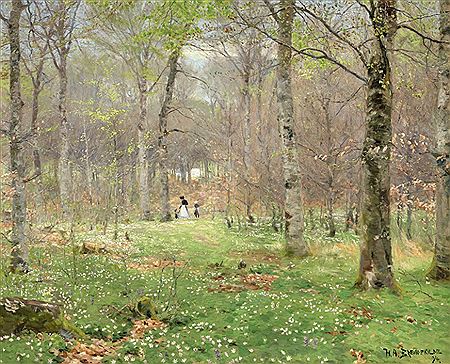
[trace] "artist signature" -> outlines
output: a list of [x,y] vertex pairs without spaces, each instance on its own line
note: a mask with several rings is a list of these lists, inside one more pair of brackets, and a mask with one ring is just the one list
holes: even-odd
[[437,356],[443,354],[440,349],[415,349],[417,348],[411,349],[401,348],[393,349],[383,348],[386,357],[396,357],[400,359],[405,358],[412,358],[415,356],[431,356],[431,363],[441,363],[441,359]]

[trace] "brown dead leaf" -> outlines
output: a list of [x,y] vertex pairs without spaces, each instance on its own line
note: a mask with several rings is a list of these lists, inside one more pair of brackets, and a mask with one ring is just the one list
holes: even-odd
[[364,364],[367,362],[365,358],[364,357],[364,353],[363,355],[362,351],[358,351],[354,349],[352,349],[351,348],[350,353],[353,357],[356,357],[356,360],[352,363],[357,364]]
[[89,345],[84,343],[77,342],[71,350],[67,352],[62,352],[58,355],[63,359],[63,364],[83,363],[84,364],[99,364],[104,357],[113,354],[119,347],[108,344],[101,340],[97,340]]
[[280,261],[280,256],[274,253],[269,252],[265,250],[253,250],[255,251],[248,252],[234,251],[229,253],[229,256],[241,259],[245,261],[250,264],[266,263],[279,265]]
[[[220,284],[216,287],[212,287],[208,288],[208,292],[240,292],[248,290],[258,290],[262,289],[267,291],[271,289],[271,284],[279,277],[274,275],[249,274],[240,278],[242,284]],[[225,277],[219,276],[223,278],[214,277],[213,280],[221,280]]]
[[252,290],[263,289],[267,291],[271,289],[271,286],[274,281],[279,277],[275,275],[263,274],[250,274],[241,278],[242,282],[245,283],[245,284],[247,288]]
[[127,267],[135,269],[142,271],[146,271],[158,269],[168,267],[180,267],[184,265],[184,262],[163,259],[159,259],[154,257],[145,257],[142,261],[129,263]]
[[345,331],[328,331],[330,332],[326,332],[324,333],[329,334],[333,336],[344,335],[349,334]]
[[373,317],[372,312],[366,308],[365,307],[359,308],[352,307],[352,309],[347,311],[347,312],[351,313],[354,317],[358,317],[358,316],[366,318],[371,320]]
[[144,336],[145,332],[158,328],[162,328],[162,327],[166,326],[163,322],[149,318],[149,319],[142,320],[138,320],[134,321],[133,326],[133,328],[131,332],[131,338],[141,338]]
[[212,277],[212,280],[217,280],[215,281],[219,280],[223,280],[226,278],[222,275],[217,275],[219,276]]
[[395,333],[397,332],[397,327],[393,327],[390,331],[390,332]]

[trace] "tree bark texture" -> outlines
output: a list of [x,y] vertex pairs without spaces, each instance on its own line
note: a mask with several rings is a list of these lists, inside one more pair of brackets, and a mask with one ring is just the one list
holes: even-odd
[[65,45],[61,49],[60,61],[58,69],[59,83],[59,94],[58,107],[60,122],[60,127],[59,132],[61,144],[60,147],[60,155],[58,168],[59,176],[59,186],[62,212],[65,217],[70,217],[71,213],[71,179],[70,156],[70,127],[67,115],[67,62],[68,50]]
[[430,274],[432,278],[439,280],[450,278],[450,135],[449,131],[450,115],[449,109],[450,91],[449,81],[450,75],[449,61],[450,49],[450,0],[440,0],[440,12],[441,16],[440,23],[441,42],[439,48],[439,60],[440,64],[439,75],[439,91],[436,112],[435,110],[434,121],[436,129],[436,151],[437,173],[436,198],[436,231],[435,252]]
[[309,254],[309,250],[303,238],[304,225],[300,170],[298,162],[298,153],[296,143],[296,135],[294,129],[294,117],[291,72],[291,64],[292,52],[290,47],[292,43],[292,34],[294,11],[294,0],[283,0],[280,2],[281,8],[279,13],[278,36],[279,42],[278,49],[277,93],[279,130],[280,128],[283,146],[283,161],[285,196],[285,220],[286,250],[288,254],[292,254],[298,256],[305,256]]
[[253,222],[253,218],[251,214],[251,187],[249,182],[251,178],[250,165],[251,164],[250,157],[251,152],[250,148],[251,130],[251,103],[250,80],[250,76],[251,68],[249,50],[245,54],[243,73],[243,87],[242,91],[244,114],[244,119],[242,131],[243,131],[243,154],[245,193],[244,199],[246,214],[246,216],[249,222]]
[[147,118],[147,106],[148,102],[147,91],[147,82],[145,78],[141,78],[138,80],[139,98],[139,106],[140,108],[138,130],[138,167],[139,189],[140,211],[140,215],[143,220],[149,220],[151,216],[150,209],[149,171],[147,156],[146,130]]
[[361,217],[361,251],[359,276],[356,284],[364,289],[385,287],[394,288],[394,281],[392,267],[392,255],[390,229],[390,170],[392,128],[391,124],[392,96],[391,70],[388,55],[396,29],[395,27],[396,21],[395,0],[379,0],[374,3],[373,16],[372,20],[376,39],[372,43],[368,69],[368,83],[366,101],[366,133],[363,145],[362,157],[363,165],[363,195]]
[[21,13],[24,7],[20,0],[12,0],[10,14],[8,22],[8,34],[10,46],[10,100],[11,104],[10,111],[9,139],[10,149],[10,165],[11,169],[13,194],[12,199],[12,216],[13,226],[11,239],[13,247],[11,255],[12,259],[11,269],[14,271],[27,270],[28,250],[26,235],[27,217],[27,206],[24,180],[25,172],[23,135],[21,135],[23,102],[21,96],[20,67],[20,61],[21,57],[20,48],[20,21]]
[[171,110],[171,104],[173,96],[177,71],[177,67],[180,51],[179,49],[175,49],[169,56],[168,65],[169,72],[165,91],[165,95],[159,116],[159,130],[160,134],[159,139],[159,164],[160,186],[161,219],[163,221],[167,221],[171,220],[171,215],[169,197],[169,182],[167,166],[168,154],[168,149],[166,140],[168,133],[167,126],[168,128],[168,116]]

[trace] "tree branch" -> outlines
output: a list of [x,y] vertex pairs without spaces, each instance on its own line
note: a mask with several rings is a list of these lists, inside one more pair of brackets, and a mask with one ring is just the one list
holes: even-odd
[[435,39],[422,33],[419,31],[407,25],[403,24],[398,26],[398,29],[406,29],[414,33],[423,39],[434,43],[443,44],[449,44],[449,42],[447,42]]

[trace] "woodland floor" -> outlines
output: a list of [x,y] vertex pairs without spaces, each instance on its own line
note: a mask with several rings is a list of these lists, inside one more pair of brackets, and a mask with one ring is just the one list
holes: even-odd
[[[431,252],[422,250],[413,243],[394,244],[396,277],[402,289],[402,297],[396,296],[386,291],[362,293],[352,288],[358,265],[358,237],[351,233],[340,233],[333,239],[327,238],[324,231],[308,231],[308,238],[315,256],[301,260],[282,256],[282,238],[268,227],[250,227],[245,230],[228,229],[220,220],[201,219],[166,223],[142,222],[120,225],[118,242],[113,242],[112,233],[86,232],[80,227],[73,240],[69,242],[58,232],[42,233],[31,250],[32,272],[22,276],[1,274],[0,297],[17,296],[63,303],[68,318],[90,336],[82,343],[72,340],[65,341],[60,335],[27,333],[0,339],[0,363],[121,363],[125,362],[148,363],[323,363],[397,363],[450,363],[449,319],[450,285],[431,282],[424,278],[430,263]],[[165,325],[152,320],[132,322],[129,316],[116,312],[142,295],[153,296]],[[409,357],[386,357],[383,347],[401,354],[401,349],[439,349],[442,353],[436,357],[426,354]],[[84,242],[104,244],[107,252],[95,254],[79,254],[75,248]],[[173,277],[180,274],[176,286],[175,298],[170,300],[168,311],[162,312],[173,287]],[[2,247],[2,269],[6,268],[7,249],[5,243]],[[236,269],[241,258],[247,263],[246,269]],[[131,241],[124,239],[126,231]]]

